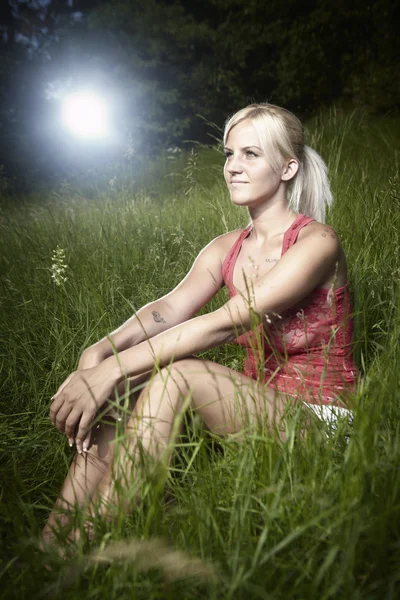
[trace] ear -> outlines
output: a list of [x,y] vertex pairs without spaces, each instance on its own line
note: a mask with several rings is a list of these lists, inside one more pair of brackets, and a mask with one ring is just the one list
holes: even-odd
[[299,164],[297,160],[295,159],[291,159],[284,167],[281,179],[284,181],[288,181],[292,179],[296,174],[299,168]]

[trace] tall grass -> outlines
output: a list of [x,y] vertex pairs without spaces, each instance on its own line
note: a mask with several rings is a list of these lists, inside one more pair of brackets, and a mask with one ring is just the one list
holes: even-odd
[[[221,439],[208,435],[195,419],[189,422],[169,469],[150,477],[142,485],[143,504],[129,517],[109,525],[99,518],[94,541],[82,545],[67,561],[38,549],[37,538],[62,482],[72,455],[65,441],[48,420],[50,397],[75,366],[82,350],[125,320],[134,310],[169,291],[186,274],[198,252],[215,236],[248,223],[248,214],[230,204],[220,173],[222,158],[215,149],[202,149],[168,164],[161,161],[146,165],[146,175],[136,176],[131,186],[117,182],[86,197],[78,187],[66,186],[46,196],[2,200],[0,216],[1,446],[1,550],[0,593],[3,598],[200,598],[397,598],[400,586],[400,446],[399,337],[400,215],[398,134],[400,123],[394,118],[371,120],[362,115],[343,116],[332,110],[308,124],[309,141],[328,161],[336,203],[327,220],[337,229],[347,254],[355,317],[355,357],[364,377],[355,401],[355,421],[350,433],[344,423],[329,438],[314,431],[303,440],[295,423],[288,420],[287,440],[283,445],[263,428],[239,438]],[[242,349],[230,344],[204,353],[206,358],[241,369]],[[51,278],[52,255],[57,245],[64,250],[67,280],[58,286]],[[224,289],[206,308],[213,311],[228,298]]]

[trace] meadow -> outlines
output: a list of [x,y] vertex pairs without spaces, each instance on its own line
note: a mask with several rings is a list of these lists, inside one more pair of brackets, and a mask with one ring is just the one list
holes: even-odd
[[[118,326],[140,307],[166,293],[185,276],[198,252],[218,234],[247,225],[248,214],[231,205],[221,174],[223,157],[217,144],[149,161],[132,157],[132,169],[101,173],[91,182],[65,182],[56,189],[24,197],[4,196],[0,199],[1,505],[0,598],[173,599],[394,599],[400,595],[400,256],[399,119],[393,116],[373,117],[361,113],[345,114],[330,109],[308,123],[308,141],[327,161],[336,202],[327,219],[339,234],[348,259],[355,323],[354,354],[363,378],[353,400],[356,414],[351,429],[344,422],[327,437],[317,425],[304,440],[297,423],[289,420],[284,444],[265,428],[246,432],[244,439],[211,437],[196,419],[189,419],[170,466],[148,476],[141,485],[142,503],[131,516],[117,519],[112,526],[98,518],[94,539],[72,548],[66,546],[67,560],[39,547],[38,539],[73,455],[66,439],[49,423],[50,397],[75,367],[83,349]],[[206,357],[240,370],[244,353],[232,343],[203,353]],[[228,297],[223,289],[203,310],[216,310]]]

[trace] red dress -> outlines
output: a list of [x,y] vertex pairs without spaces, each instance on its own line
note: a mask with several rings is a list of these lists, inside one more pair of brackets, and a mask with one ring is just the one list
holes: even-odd
[[[345,391],[354,389],[358,374],[352,355],[353,319],[349,289],[347,284],[335,290],[328,288],[317,288],[307,297],[286,311],[266,329],[260,325],[255,332],[250,331],[237,338],[235,342],[246,347],[247,355],[244,366],[244,374],[255,379],[261,380],[278,390],[292,396],[298,396],[309,403],[345,405],[336,397]],[[251,224],[240,233],[237,240],[226,256],[222,268],[223,277],[231,298],[238,293],[233,285],[233,273],[236,261],[244,239],[249,235],[251,229]],[[296,242],[300,230],[314,219],[299,214],[294,222],[284,235],[281,256]]]

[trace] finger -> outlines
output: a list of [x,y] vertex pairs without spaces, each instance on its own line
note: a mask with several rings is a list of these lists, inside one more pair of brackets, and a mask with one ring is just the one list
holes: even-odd
[[62,406],[64,401],[62,396],[54,400],[51,405],[50,410],[50,417],[51,421],[55,426],[56,422],[57,415]]
[[[56,426],[59,431],[64,432],[65,430],[65,424],[71,412],[73,407],[70,405],[64,403],[60,410],[58,412],[56,416],[55,423]],[[72,433],[73,435],[73,430]]]
[[75,372],[72,372],[59,387],[56,393],[52,398],[54,399],[57,397],[72,378],[75,374]]
[[74,445],[75,441],[74,437],[68,437],[68,442],[70,447],[72,447]]
[[64,427],[66,435],[70,438],[74,438],[76,429],[82,414],[82,409],[76,407],[71,410],[65,422],[65,426]]
[[92,425],[92,422],[96,413],[95,411],[90,411],[83,413],[83,414],[79,424],[79,428],[76,437],[76,442],[78,451],[83,448],[83,440],[85,439],[88,432]]

